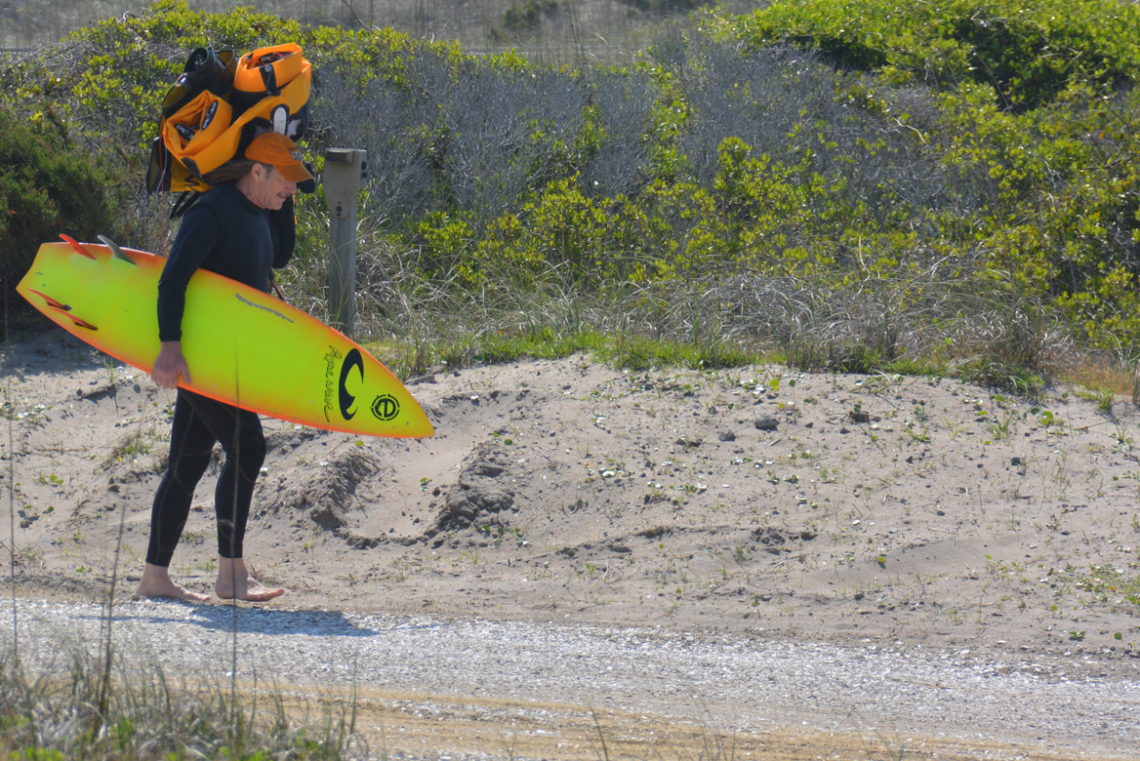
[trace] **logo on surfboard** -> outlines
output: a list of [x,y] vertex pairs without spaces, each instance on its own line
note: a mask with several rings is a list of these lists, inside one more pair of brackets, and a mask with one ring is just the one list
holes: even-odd
[[395,419],[399,414],[400,408],[399,401],[392,394],[384,394],[376,397],[371,406],[371,410],[374,416],[378,419],[385,422]]
[[353,369],[357,370],[361,384],[364,379],[364,370],[363,359],[358,349],[352,349],[345,358],[340,371],[338,399],[340,415],[346,420],[351,420],[356,414],[352,408],[355,402],[355,396],[349,392],[347,387],[349,377]]
[[[344,355],[332,346],[325,356],[326,374],[324,401],[324,415],[326,420],[331,422],[334,410],[346,421],[354,418],[358,411],[356,407],[356,395],[349,389],[362,387],[365,378],[364,359],[359,349],[354,348]],[[383,394],[375,397],[370,407],[372,414],[380,421],[387,422],[396,418],[400,412],[399,400],[391,394]],[[338,372],[336,365],[340,360]]]

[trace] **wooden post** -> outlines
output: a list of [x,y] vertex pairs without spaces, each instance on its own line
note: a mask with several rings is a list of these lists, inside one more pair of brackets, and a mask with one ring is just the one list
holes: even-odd
[[366,151],[362,149],[330,148],[325,151],[325,167],[321,178],[330,212],[331,230],[327,293],[331,323],[350,338],[354,329],[355,313],[357,199],[361,181],[366,172]]

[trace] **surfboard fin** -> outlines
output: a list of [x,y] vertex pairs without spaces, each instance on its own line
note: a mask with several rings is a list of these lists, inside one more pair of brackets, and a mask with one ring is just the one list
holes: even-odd
[[108,237],[100,233],[97,237],[111,252],[114,258],[128,263],[134,266],[135,262],[125,254],[119,245]]
[[60,313],[78,327],[93,331],[97,331],[98,327],[83,319],[71,314],[72,307],[57,300],[37,290],[30,289],[30,292],[39,296],[44,300],[48,307]]
[[33,289],[29,289],[29,292],[41,297],[49,307],[59,311],[67,312],[71,311],[71,306],[64,304],[40,291]]
[[98,327],[87,321],[70,314],[65,315],[72,321],[75,326],[81,328],[92,331],[97,331]]
[[77,253],[90,259],[94,260],[95,256],[88,251],[77,241],[73,238],[60,232],[60,238],[67,243]]

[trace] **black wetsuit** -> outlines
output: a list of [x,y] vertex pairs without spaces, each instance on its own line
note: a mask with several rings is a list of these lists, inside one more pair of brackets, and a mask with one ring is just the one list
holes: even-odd
[[[223,558],[240,558],[254,485],[265,457],[265,440],[258,415],[179,388],[172,423],[169,462],[153,501],[147,563],[168,567],[187,519],[195,487],[207,469],[215,442],[221,443],[226,459],[215,489],[218,553]],[[292,254],[292,203],[276,213],[256,207],[231,183],[206,192],[185,215],[158,285],[159,338],[163,341],[180,340],[187,282],[198,268],[204,268],[268,292],[272,288],[271,267],[285,266]]]

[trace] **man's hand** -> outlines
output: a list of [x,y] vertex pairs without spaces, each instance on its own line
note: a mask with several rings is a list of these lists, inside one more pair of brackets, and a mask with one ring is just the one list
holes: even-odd
[[186,383],[190,382],[189,368],[182,353],[180,341],[167,341],[161,343],[160,352],[154,363],[152,374],[157,385],[167,388],[176,388],[180,377]]

